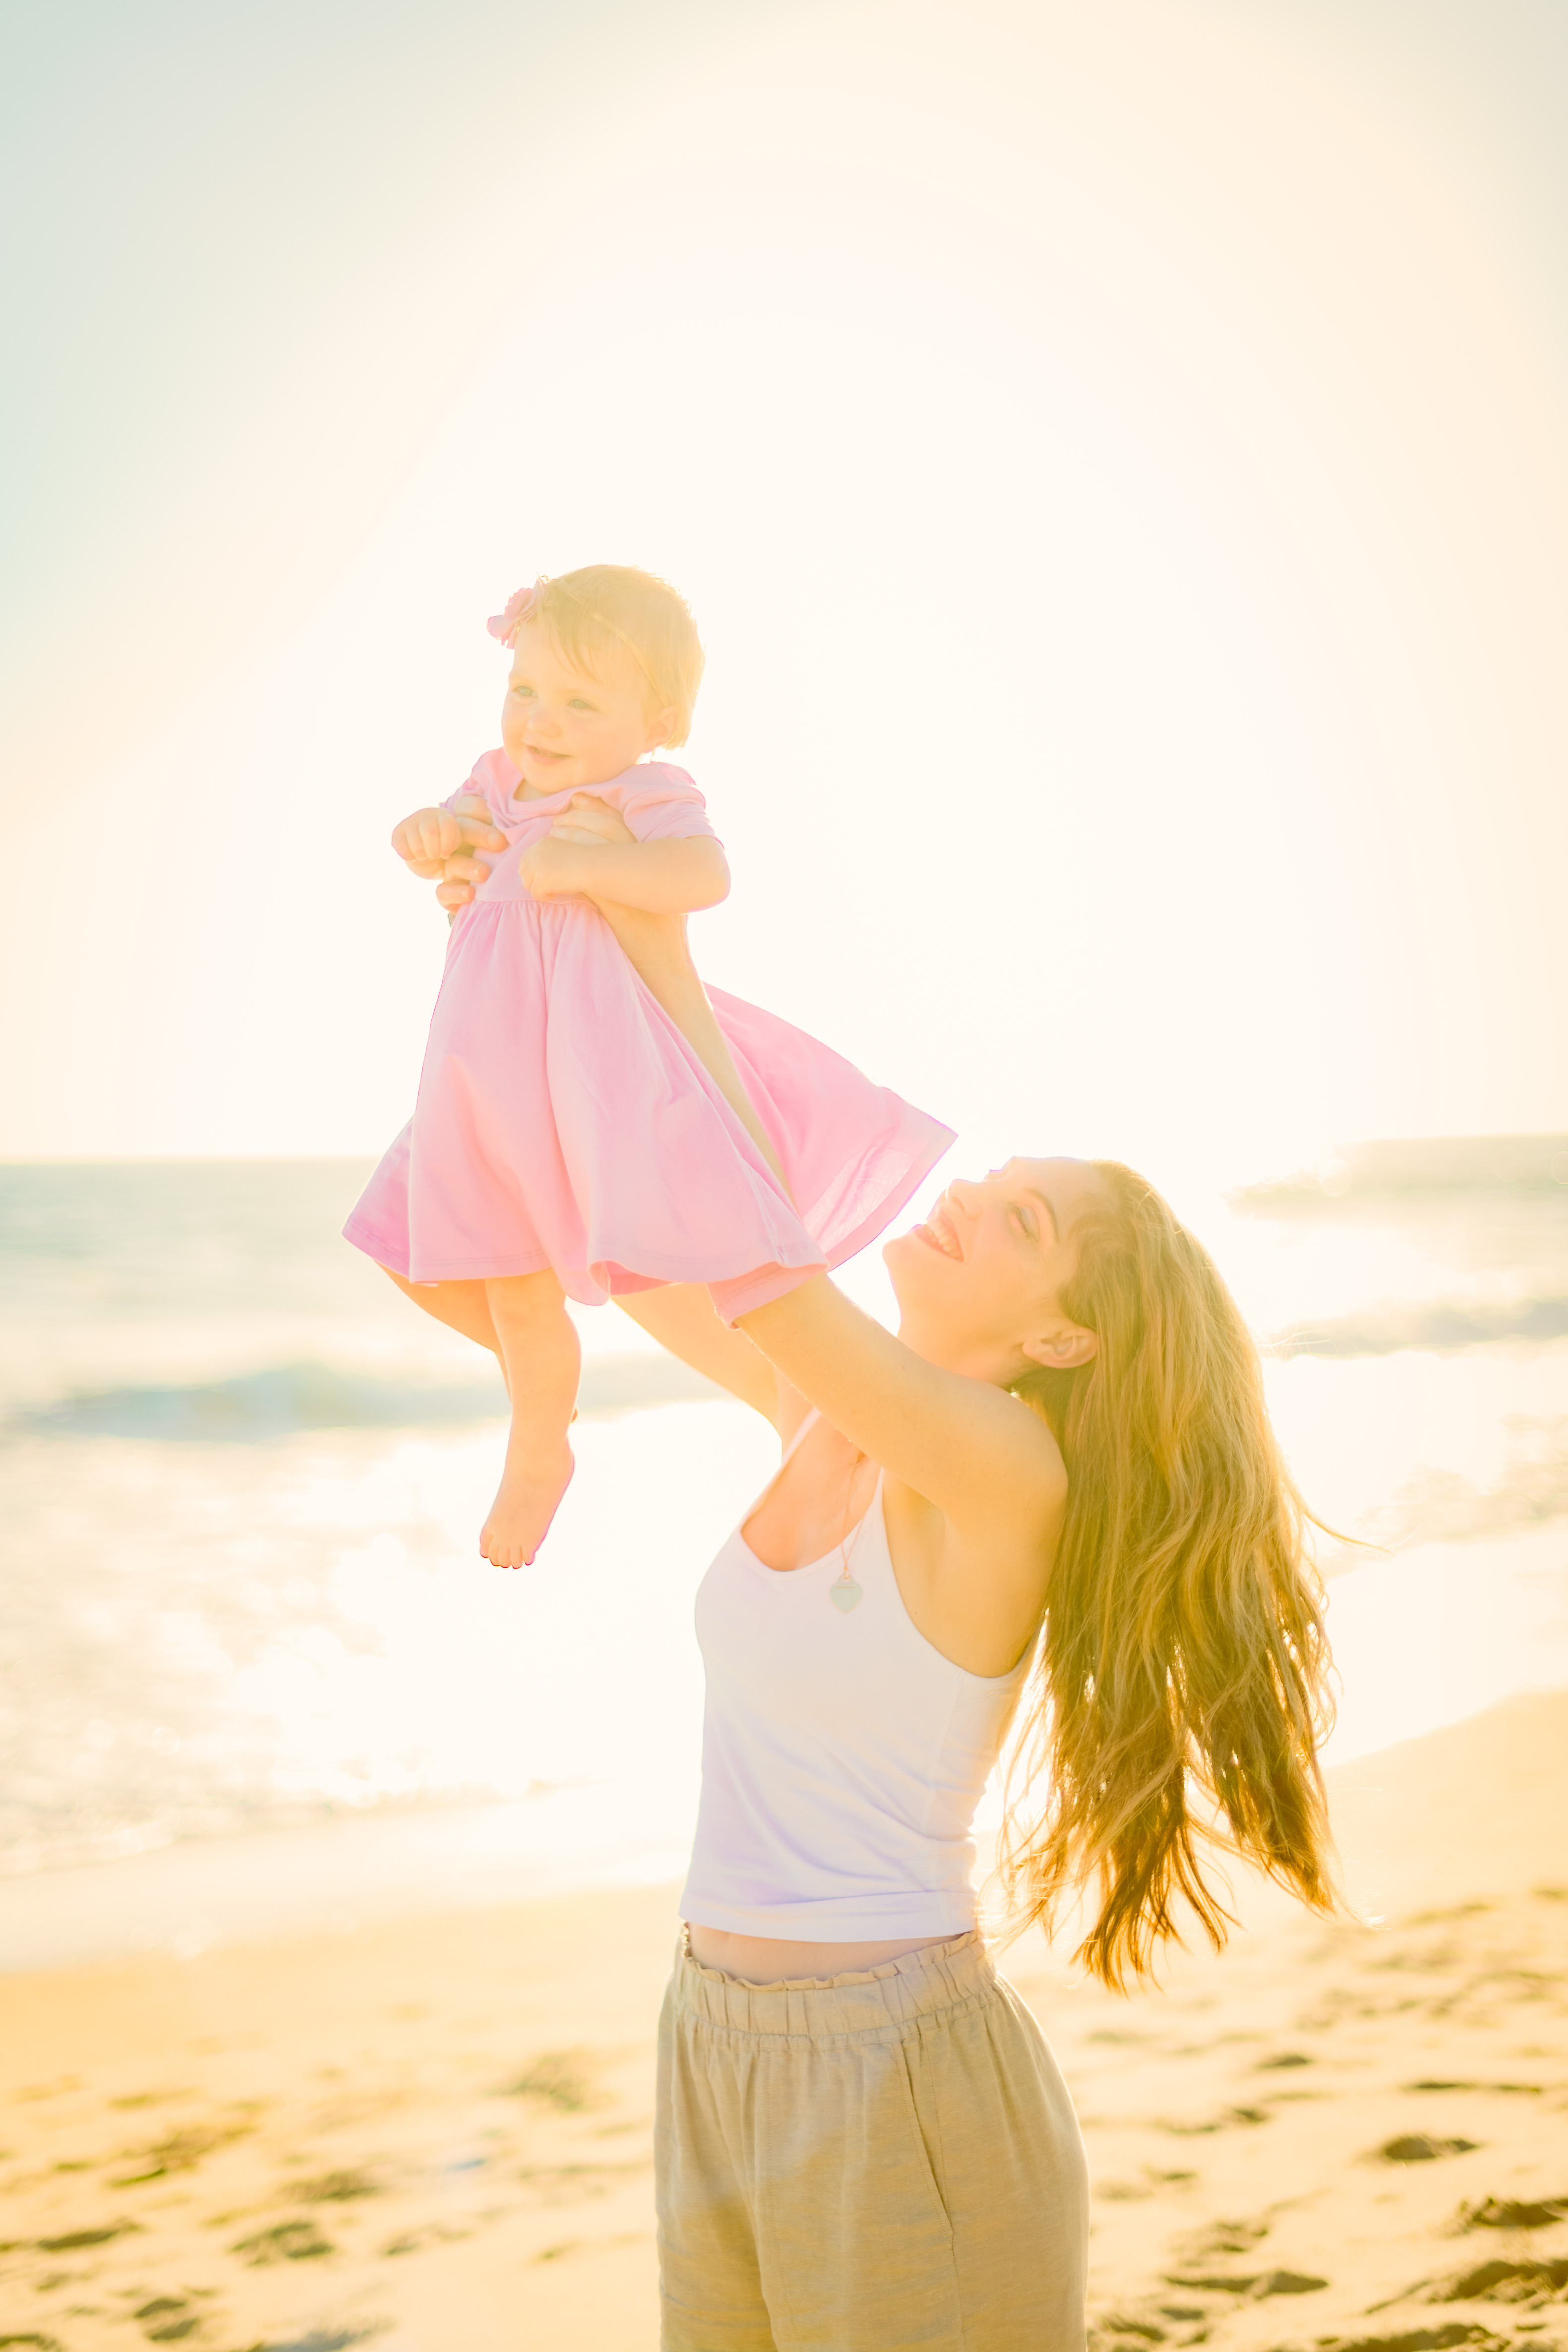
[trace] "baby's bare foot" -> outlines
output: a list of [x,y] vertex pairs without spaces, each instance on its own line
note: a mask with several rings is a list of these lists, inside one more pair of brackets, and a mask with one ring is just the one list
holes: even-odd
[[479,1539],[479,1551],[492,1565],[508,1568],[531,1565],[574,1473],[574,1462],[569,1451],[564,1449],[554,1469],[532,1463],[509,1461]]

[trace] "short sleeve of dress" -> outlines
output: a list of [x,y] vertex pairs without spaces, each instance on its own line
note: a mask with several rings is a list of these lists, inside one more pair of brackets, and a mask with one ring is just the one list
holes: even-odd
[[509,810],[512,794],[519,779],[500,748],[481,754],[468,778],[438,805],[454,812],[461,800],[483,798],[498,820]]
[[707,815],[704,797],[686,771],[661,763],[644,763],[624,785],[617,786],[611,794],[627,825],[639,841],[698,837],[718,838]]

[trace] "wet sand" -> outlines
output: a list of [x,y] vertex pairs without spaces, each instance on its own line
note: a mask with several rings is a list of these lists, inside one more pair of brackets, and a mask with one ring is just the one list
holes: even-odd
[[[675,1923],[673,1887],[570,1897],[0,1979],[1,2344],[77,2352],[177,2342],[207,2352],[329,2352],[372,2340],[384,2352],[652,2352],[658,2337],[651,2193],[652,2035]],[[1083,1983],[1034,1936],[1015,1945],[1005,1963],[1053,2040],[1082,2117],[1094,2185],[1092,2314],[1102,2347],[1210,2342],[1228,2351],[1438,2352],[1458,2345],[1568,2346],[1568,1692],[1531,1695],[1334,1773],[1333,1808],[1358,1921],[1313,1923],[1270,1890],[1239,1889],[1248,1925],[1225,1956],[1177,1955],[1162,1987],[1123,2001]]]

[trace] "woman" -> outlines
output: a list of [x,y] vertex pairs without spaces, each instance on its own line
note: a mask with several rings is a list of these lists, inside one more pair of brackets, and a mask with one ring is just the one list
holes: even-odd
[[[928,1222],[885,1248],[902,1318],[895,1339],[820,1276],[724,1328],[701,1293],[672,1288],[623,1301],[649,1331],[773,1422],[785,1449],[780,1472],[703,1580],[697,1612],[709,1676],[702,1798],[679,1957],[661,2019],[658,2172],[665,2352],[1080,2351],[1089,2223],[1083,2151],[1065,2086],[1037,2028],[976,1933],[969,1826],[983,1784],[1015,1715],[1024,1772],[1005,1833],[1005,1875],[1024,1916],[1047,1921],[1065,1892],[1095,1886],[1100,1906],[1079,1956],[1110,1985],[1144,1972],[1188,1903],[1217,1947],[1228,1919],[1202,1867],[1205,1840],[1241,1852],[1319,1909],[1331,1906],[1323,1793],[1315,1760],[1328,1662],[1315,1580],[1302,1558],[1303,1513],[1268,1429],[1255,1349],[1212,1262],[1148,1184],[1117,1163],[1016,1159],[980,1181],[953,1181]],[[662,995],[688,985],[676,927],[639,937],[638,961]],[[480,870],[458,860],[444,897]]]

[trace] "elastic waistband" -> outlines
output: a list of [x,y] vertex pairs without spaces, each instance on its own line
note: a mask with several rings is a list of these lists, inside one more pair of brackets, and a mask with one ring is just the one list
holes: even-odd
[[699,1963],[689,1953],[687,1931],[682,1929],[668,1995],[677,2012],[710,2026],[760,2037],[896,2036],[920,2019],[980,2000],[992,1992],[997,1981],[994,1963],[979,1933],[973,1931],[872,1968],[825,1979],[787,1979],[761,1985],[751,1984]]

